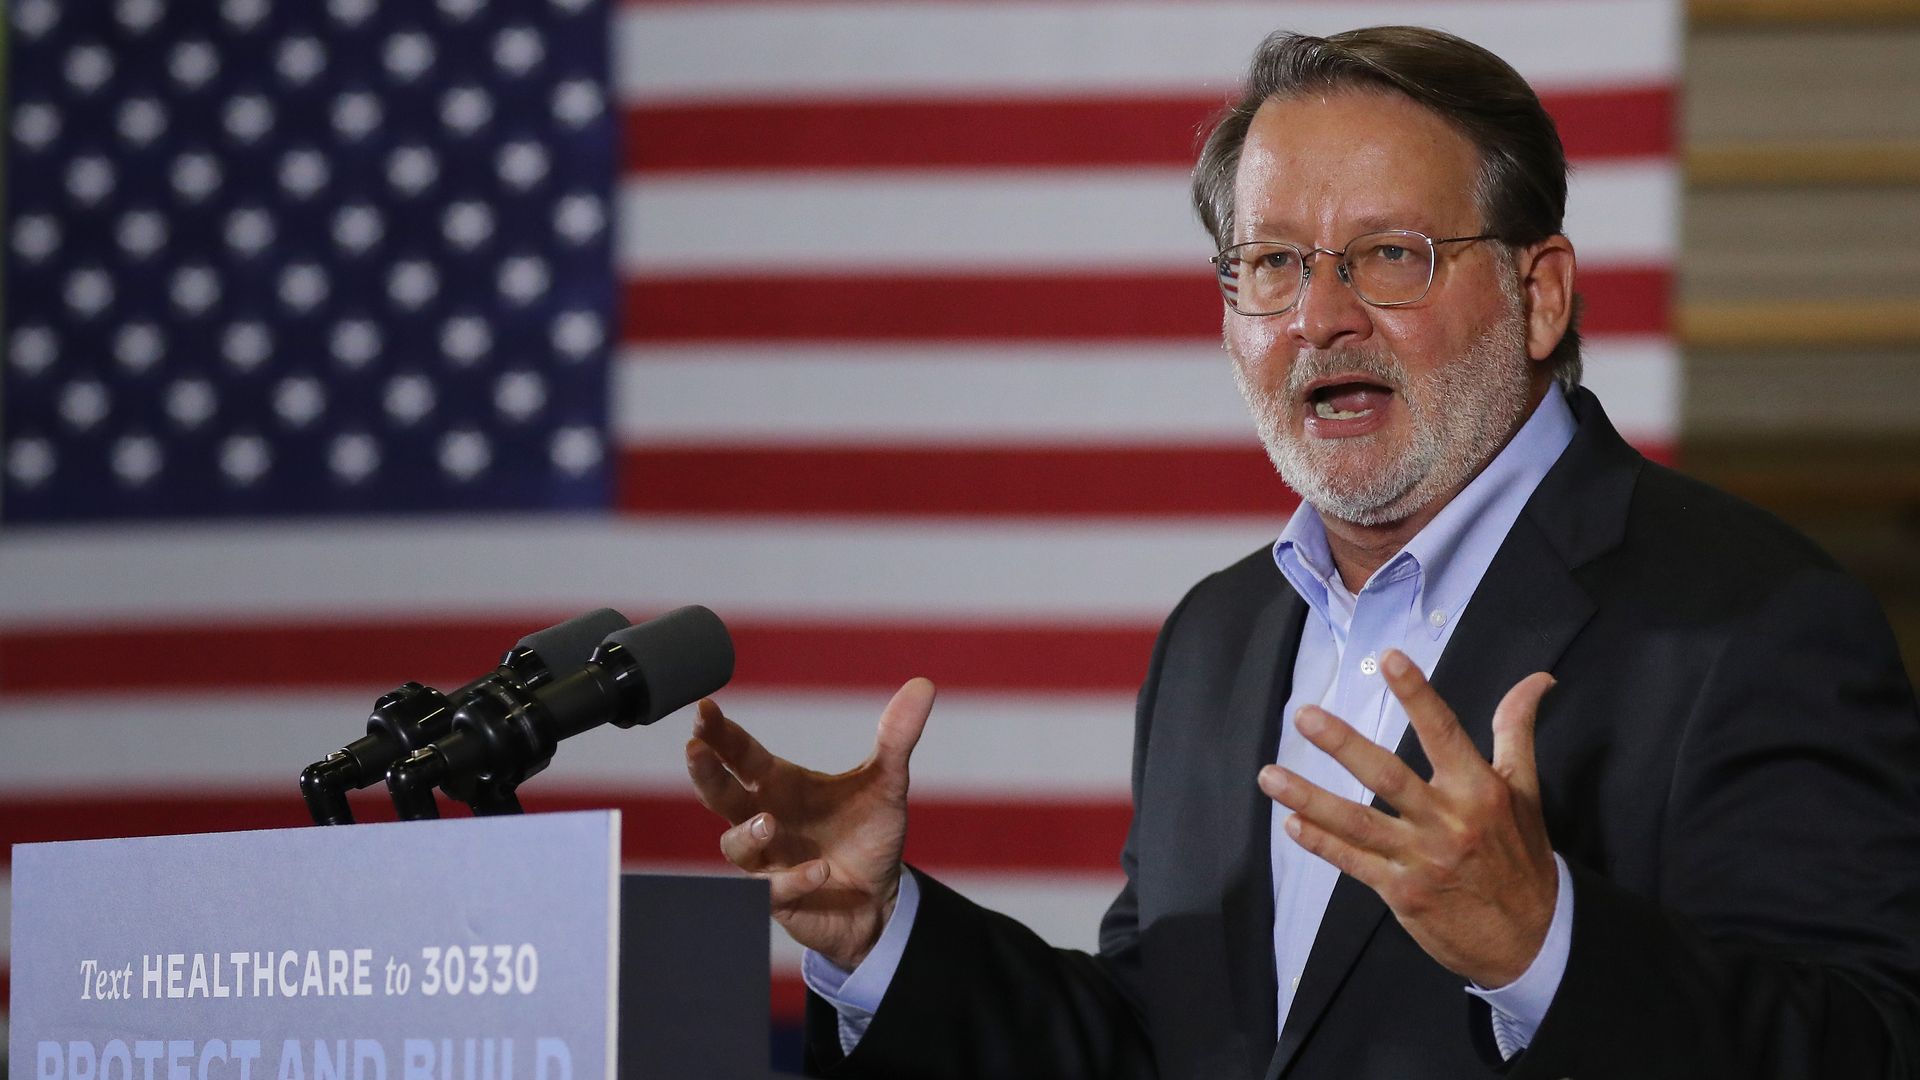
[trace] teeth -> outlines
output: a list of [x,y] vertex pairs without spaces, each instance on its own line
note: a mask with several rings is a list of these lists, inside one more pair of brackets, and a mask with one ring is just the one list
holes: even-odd
[[1345,420],[1357,418],[1371,414],[1372,409],[1354,411],[1336,410],[1329,401],[1323,401],[1315,402],[1315,412],[1317,417],[1325,419],[1338,420]]

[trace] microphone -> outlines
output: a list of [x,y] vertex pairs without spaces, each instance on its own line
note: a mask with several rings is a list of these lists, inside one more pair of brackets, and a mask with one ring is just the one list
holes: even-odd
[[367,734],[307,768],[301,773],[300,786],[315,825],[352,824],[353,816],[345,793],[370,786],[384,778],[391,766],[406,755],[450,733],[454,712],[489,685],[500,684],[534,689],[580,669],[590,659],[599,642],[610,633],[629,626],[631,621],[612,608],[601,608],[525,636],[503,656],[498,668],[447,694],[412,680],[378,698],[367,722]]
[[438,818],[433,788],[472,782],[485,797],[472,803],[477,814],[519,812],[514,789],[549,765],[559,741],[607,723],[623,728],[648,724],[723,687],[734,673],[734,648],[723,622],[710,610],[698,605],[679,608],[650,621],[609,633],[580,670],[539,687],[520,687],[504,680],[484,685],[453,713],[450,734],[433,740],[394,764],[387,773],[387,784],[401,821]]

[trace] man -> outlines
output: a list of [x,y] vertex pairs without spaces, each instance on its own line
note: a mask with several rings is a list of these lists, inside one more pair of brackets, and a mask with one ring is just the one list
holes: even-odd
[[1060,951],[903,865],[908,757],[933,705],[930,684],[909,681],[883,713],[873,758],[853,772],[826,777],[777,760],[706,702],[687,759],[702,801],[734,823],[721,840],[729,859],[769,880],[777,919],[809,953],[811,1067],[837,1075],[993,1077],[1865,1077],[1920,1076],[1920,721],[1884,621],[1860,588],[1774,519],[1639,458],[1578,383],[1573,247],[1561,233],[1567,167],[1551,122],[1518,74],[1483,49],[1434,31],[1386,26],[1323,39],[1276,33],[1254,57],[1247,96],[1213,131],[1195,173],[1196,204],[1218,243],[1226,346],[1270,456],[1305,501],[1276,544],[1200,582],[1166,621],[1139,699],[1126,886],[1104,919],[1098,955]]

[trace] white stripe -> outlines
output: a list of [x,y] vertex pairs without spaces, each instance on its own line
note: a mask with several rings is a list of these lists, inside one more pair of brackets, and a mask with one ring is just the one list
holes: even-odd
[[[729,273],[766,277],[827,271],[931,275],[988,270],[1186,271],[1205,281],[1211,245],[1190,207],[1186,172],[1172,169],[1083,169],[894,174],[843,172],[779,176],[751,173],[634,179],[621,185],[618,250],[624,272],[636,277]],[[1572,174],[1566,227],[1585,266],[1670,261],[1675,243],[1676,167],[1667,159],[1598,163]],[[751,309],[751,297],[743,297],[743,319]]]
[[[0,790],[12,794],[255,792],[298,799],[295,778],[302,767],[363,734],[374,697],[390,687],[367,687],[364,692],[11,696],[0,708]],[[1133,704],[1130,694],[994,694],[944,692],[912,761],[915,796],[1126,798]],[[770,694],[727,691],[718,696],[729,714],[781,756],[830,772],[852,767],[871,751],[874,725],[888,694],[803,692]],[[550,792],[567,788],[691,795],[681,749],[691,730],[691,709],[641,730],[593,730],[568,741],[527,790]],[[353,796],[355,805],[370,805],[384,796],[380,789]]]
[[[1206,344],[1132,347],[1018,345],[1001,348],[914,346],[848,346],[631,348],[621,352],[614,371],[614,415],[621,443],[632,446],[825,445],[888,446],[993,444],[1143,446],[1177,443],[1251,447],[1256,436],[1221,349]],[[1589,382],[1601,396],[1615,425],[1632,438],[1668,439],[1679,429],[1678,363],[1673,346],[1663,339],[1599,335],[1586,340]]]
[[1423,24],[1457,33],[1502,56],[1539,88],[1670,82],[1680,69],[1680,16],[1672,0],[1455,0],[1384,3],[1076,3],[814,3],[633,5],[620,8],[615,24],[614,67],[622,99],[647,101],[860,96],[1058,94],[1139,94],[1171,90],[1228,93],[1237,85],[1260,38],[1278,28],[1325,35],[1368,24]]
[[13,528],[0,539],[0,626],[313,618],[337,620],[479,614],[552,615],[612,604],[636,617],[687,603],[705,603],[725,617],[1140,621],[1154,626],[1193,581],[1270,541],[1284,522],[1277,519],[1004,523],[783,520],[653,521],[556,516],[544,522],[457,518],[382,522],[290,522],[227,527],[213,525]]

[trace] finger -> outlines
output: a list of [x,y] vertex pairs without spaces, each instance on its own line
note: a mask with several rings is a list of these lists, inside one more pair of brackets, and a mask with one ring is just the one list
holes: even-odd
[[1333,794],[1277,764],[1263,767],[1258,776],[1259,786],[1268,796],[1334,836],[1358,848],[1392,857],[1398,848],[1402,833],[1409,826],[1375,809]]
[[722,853],[735,867],[752,872],[766,870],[767,852],[778,826],[770,814],[759,814],[734,826],[722,834],[720,844]]
[[1556,685],[1556,679],[1544,672],[1537,672],[1522,680],[1509,690],[1497,707],[1492,721],[1494,770],[1502,776],[1515,793],[1535,803],[1540,800],[1534,736],[1538,707],[1546,692]]
[[829,864],[824,860],[817,859],[791,868],[771,872],[761,875],[769,884],[770,907],[776,911],[789,907],[819,889],[830,877]]
[[1428,785],[1393,753],[1361,735],[1345,722],[1318,706],[1304,706],[1296,716],[1296,728],[1316,746],[1325,751],[1350,774],[1395,809],[1404,818],[1422,819],[1432,804],[1432,793]]
[[740,823],[754,812],[752,797],[724,767],[714,750],[701,740],[695,738],[688,741],[685,748],[687,768],[698,798],[705,807],[734,824]]
[[924,678],[914,678],[905,683],[893,696],[881,714],[876,735],[874,758],[883,768],[904,774],[911,754],[924,731],[936,694],[934,683]]
[[709,698],[700,700],[693,735],[713,749],[723,763],[745,787],[751,788],[771,771],[776,760],[754,737],[725,716],[717,704]]
[[1444,772],[1482,768],[1486,763],[1448,706],[1413,662],[1400,650],[1388,650],[1382,658],[1381,667],[1390,688],[1401,703],[1437,777]]
[[1394,871],[1394,865],[1382,855],[1363,850],[1339,838],[1320,826],[1296,813],[1287,817],[1283,827],[1290,838],[1302,848],[1378,892],[1386,885]]

